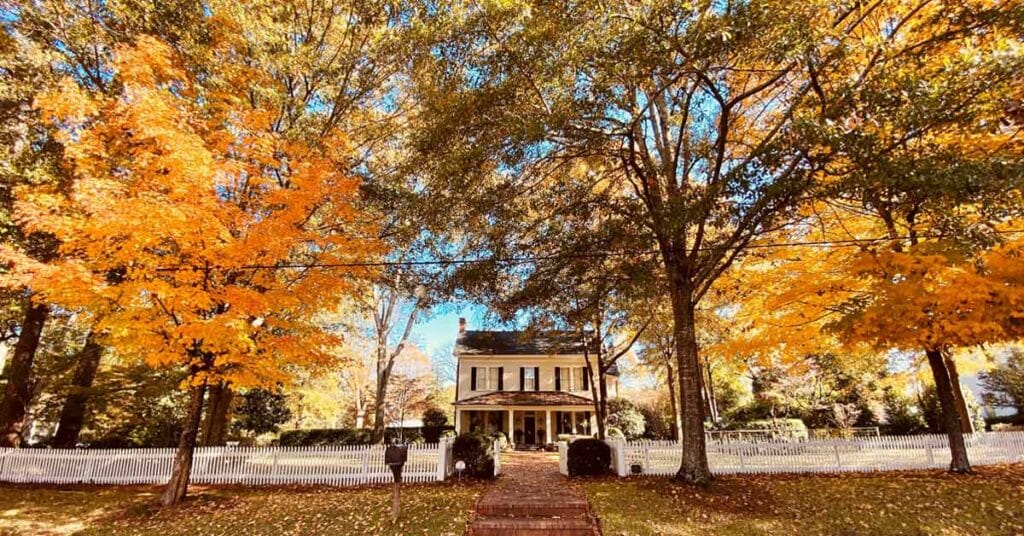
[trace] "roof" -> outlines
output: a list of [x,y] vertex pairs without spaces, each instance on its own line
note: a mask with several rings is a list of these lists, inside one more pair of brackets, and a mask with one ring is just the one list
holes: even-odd
[[531,406],[590,406],[594,403],[589,399],[569,393],[557,391],[495,391],[455,402],[455,405],[485,405],[504,406],[508,405]]
[[[583,346],[578,333],[569,331],[488,331],[469,330],[459,333],[455,349],[456,354],[501,355],[575,355],[583,353]],[[592,338],[588,350],[597,353],[598,341]]]

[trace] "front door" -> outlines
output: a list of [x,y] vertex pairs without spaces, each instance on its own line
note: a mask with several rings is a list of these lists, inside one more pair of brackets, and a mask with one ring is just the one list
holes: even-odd
[[524,414],[524,444],[531,445],[536,445],[536,430],[535,413],[531,411]]

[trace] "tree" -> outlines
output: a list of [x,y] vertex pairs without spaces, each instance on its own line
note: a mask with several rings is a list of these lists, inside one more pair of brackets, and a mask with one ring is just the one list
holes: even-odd
[[240,430],[244,431],[253,436],[278,432],[280,425],[291,419],[291,413],[287,405],[285,396],[278,391],[265,389],[250,389],[241,395],[241,399],[234,411],[236,415],[234,426]]
[[[640,224],[648,244],[671,298],[683,421],[683,453],[678,478],[699,483],[710,480],[704,441],[695,311],[715,283],[758,237],[789,222],[792,208],[829,173],[862,169],[870,162],[839,157],[827,134],[848,105],[872,100],[872,90],[890,80],[892,66],[909,66],[908,55],[938,66],[978,28],[990,28],[1001,20],[1017,20],[1014,7],[984,2],[949,5],[805,3],[797,6],[772,2],[683,4],[657,1],[611,5],[581,1],[553,14],[524,2],[489,5],[476,10],[438,9],[436,19],[452,28],[447,35],[452,44],[431,49],[416,65],[431,128],[424,129],[423,148],[446,150],[437,181],[462,193],[466,221],[499,222],[507,200],[520,196],[549,196],[552,183],[560,185],[582,178],[561,170],[585,163],[604,172],[582,175],[587,191],[613,191],[614,212]],[[948,7],[955,16],[938,16]],[[966,78],[985,80],[974,71]],[[996,41],[1010,34],[995,32]],[[904,40],[904,29],[916,35]]]
[[99,367],[103,352],[103,346],[98,342],[96,334],[90,330],[77,357],[71,385],[61,412],[52,446],[58,448],[73,448],[77,443],[84,423],[90,391],[93,386]]
[[1015,409],[1019,415],[1024,415],[1024,352],[1019,348],[1014,347],[1008,351],[1005,362],[998,364],[990,370],[979,375],[981,383],[985,390],[984,399],[987,404],[999,407]]
[[93,310],[110,342],[121,354],[143,356],[152,367],[184,367],[188,372],[189,405],[170,481],[162,500],[167,505],[185,497],[206,386],[221,381],[255,387],[287,381],[287,367],[313,368],[335,362],[328,350],[339,338],[321,329],[316,316],[357,290],[352,280],[311,266],[350,263],[378,250],[353,203],[359,182],[337,171],[346,156],[342,133],[332,130],[326,134],[338,141],[328,150],[285,137],[275,129],[273,100],[239,99],[237,92],[262,85],[272,92],[284,89],[264,73],[234,60],[245,43],[227,39],[211,51],[221,58],[218,71],[206,72],[201,81],[182,66],[184,58],[155,38],[141,37],[137,47],[118,47],[112,72],[121,90],[114,98],[93,94],[73,81],[66,81],[59,92],[39,99],[44,114],[59,126],[76,179],[71,191],[26,191],[18,210],[31,227],[60,237],[62,254],[60,262],[43,265],[23,258],[24,274],[52,300],[66,307]]
[[[65,146],[33,104],[40,95],[56,89],[62,79],[69,76],[96,93],[106,94],[114,90],[107,77],[111,55],[116,44],[129,42],[142,32],[166,36],[183,51],[193,52],[195,44],[202,40],[202,8],[189,2],[170,1],[157,4],[127,3],[113,5],[45,0],[5,8],[0,39],[4,68],[1,73],[3,90],[1,144],[5,152],[0,174],[3,185],[0,196],[0,255],[10,260],[25,256],[39,263],[51,262],[59,255],[57,236],[26,227],[26,222],[15,214],[16,191],[28,188],[67,188],[73,178],[63,164]],[[21,348],[12,358],[15,364],[0,410],[0,426],[9,432],[4,436],[7,446],[16,446],[25,413],[23,397],[27,384],[32,382],[33,348],[39,345],[30,339],[39,332],[50,306],[25,279],[5,278],[2,298],[7,312],[20,311],[23,337]],[[98,354],[91,350],[83,353],[79,389],[74,389],[65,414],[61,443],[73,444],[88,395],[89,370]]]
[[[426,306],[425,297],[419,296],[408,299],[397,283],[392,286],[375,285],[372,298],[367,304],[372,316],[372,339],[374,343],[374,354],[375,386],[373,442],[383,443],[387,417],[388,389],[392,379],[392,372],[399,357],[405,349],[417,319]],[[395,332],[396,326],[402,330]]]

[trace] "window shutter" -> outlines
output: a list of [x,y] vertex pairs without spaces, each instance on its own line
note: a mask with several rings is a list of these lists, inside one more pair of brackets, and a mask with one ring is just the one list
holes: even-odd
[[582,387],[584,391],[588,391],[590,389],[589,382],[589,376],[587,368],[581,369],[583,379],[582,380]]
[[504,391],[503,380],[504,371],[503,367],[498,367],[498,371],[497,388],[498,391]]
[[536,367],[534,368],[535,374],[535,378],[534,391],[539,391],[540,389],[540,375],[539,373],[540,367]]
[[555,390],[557,391],[561,391],[561,367],[555,367]]
[[520,367],[520,391],[524,391],[525,389],[525,369],[524,367]]
[[471,391],[476,391],[477,389],[477,367],[471,367]]

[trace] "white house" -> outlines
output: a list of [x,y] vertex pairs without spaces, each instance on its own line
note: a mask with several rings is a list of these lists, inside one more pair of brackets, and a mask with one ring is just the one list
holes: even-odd
[[[455,426],[459,433],[475,431],[487,433],[504,432],[518,448],[544,445],[554,442],[559,434],[591,435],[596,429],[596,420],[593,414],[591,376],[586,374],[582,340],[578,333],[558,331],[533,332],[525,331],[467,331],[465,319],[460,319],[458,336],[454,351],[457,361],[457,380],[455,402]],[[617,393],[618,378],[610,373],[607,378],[609,394]],[[589,343],[590,362],[596,368],[596,340]]]

